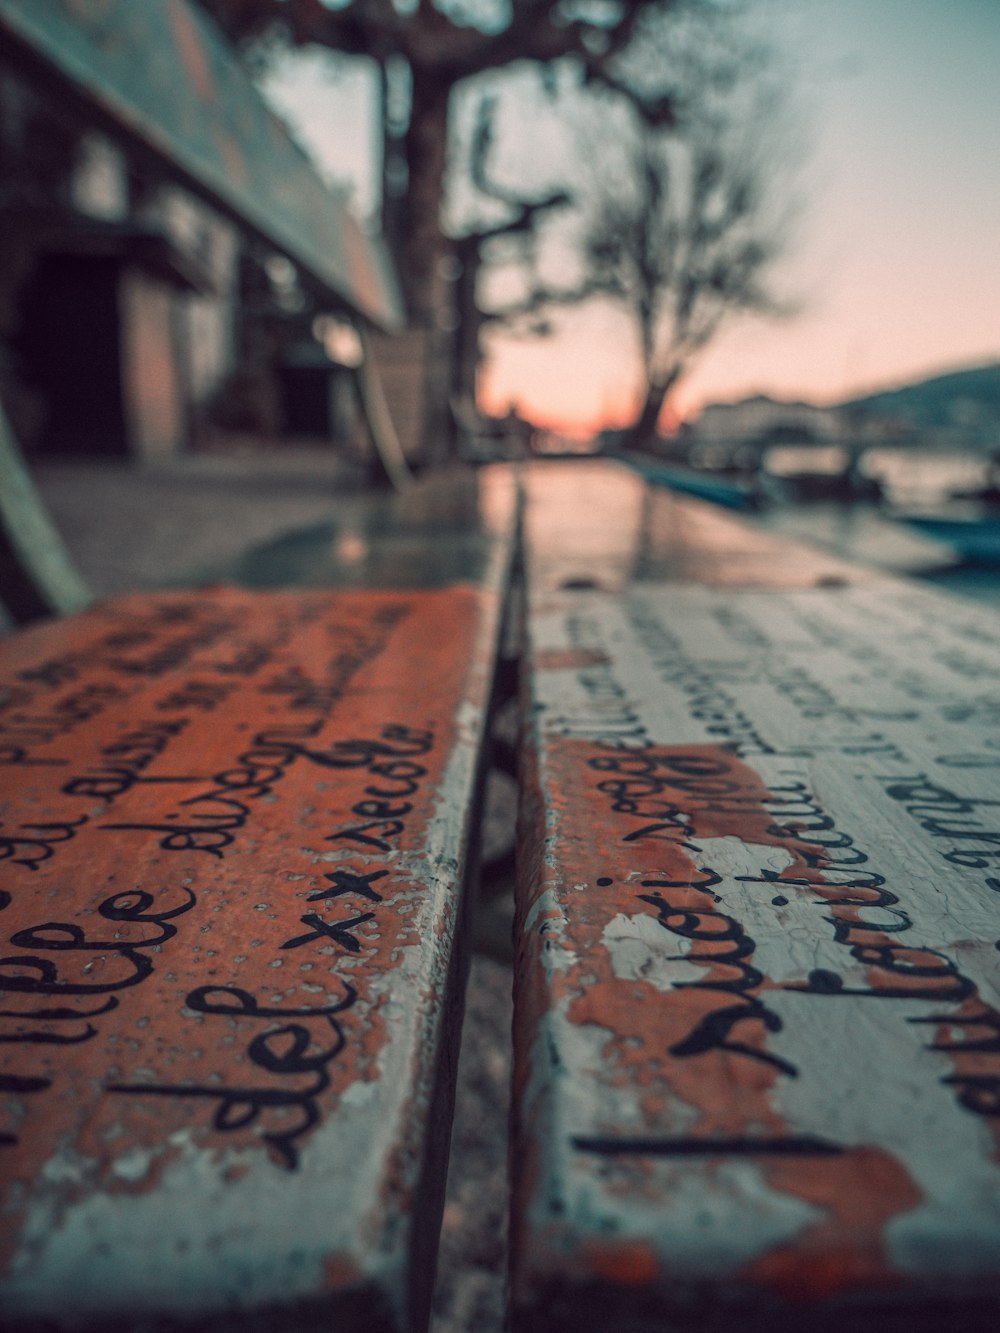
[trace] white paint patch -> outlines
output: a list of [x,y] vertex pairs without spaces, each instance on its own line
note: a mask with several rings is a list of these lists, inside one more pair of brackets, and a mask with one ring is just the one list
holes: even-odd
[[137,1183],[148,1175],[160,1153],[138,1147],[116,1158],[112,1166],[112,1173],[119,1178],[129,1183]]
[[704,967],[688,961],[684,956],[690,951],[691,942],[667,932],[655,917],[642,911],[631,915],[619,913],[606,925],[601,938],[609,953],[614,976],[619,980],[648,982],[661,991],[668,992],[679,984],[692,983],[704,979]]
[[795,1132],[818,1132],[843,1145],[879,1148],[902,1164],[923,1197],[916,1206],[889,1220],[886,1233],[893,1264],[906,1272],[971,1276],[993,1261],[984,1255],[984,1246],[993,1253],[1000,1228],[1000,1166],[993,1158],[990,1125],[983,1117],[955,1114],[954,1092],[944,1080],[954,1071],[946,1055],[926,1049],[929,1029],[918,1021],[939,1009],[928,1001],[882,1000],[868,996],[827,997],[771,991],[767,1003],[782,1018],[783,1028],[771,1047],[800,1071],[795,1079],[779,1078],[771,1095],[781,1116]]
[[736,837],[700,840],[701,851],[696,859],[701,868],[714,870],[724,881],[713,889],[717,903],[706,897],[706,908],[712,907],[737,921],[755,944],[752,962],[777,984],[803,980],[816,968],[835,970],[843,966],[845,950],[834,942],[833,928],[821,919],[830,909],[812,886],[767,881],[765,873],[777,875],[793,864],[792,853],[778,847],[749,844]]
[[[583,1216],[589,1235],[634,1235],[651,1240],[668,1271],[682,1273],[687,1280],[705,1280],[714,1284],[736,1275],[745,1267],[823,1220],[822,1210],[790,1194],[781,1193],[768,1185],[760,1162],[716,1160],[708,1173],[702,1161],[650,1161],[647,1191],[609,1189],[607,1178],[598,1186],[591,1165],[579,1155],[571,1180],[571,1198],[574,1215]],[[610,1174],[621,1168],[606,1168]]]
[[822,1219],[821,1209],[771,1187],[759,1161],[716,1160],[708,1177],[702,1159],[644,1158],[640,1169],[644,1187],[634,1189],[636,1163],[627,1157],[602,1159],[597,1172],[594,1158],[572,1146],[577,1136],[601,1136],[612,1126],[623,1138],[633,1134],[683,1135],[692,1132],[703,1113],[675,1097],[659,1122],[651,1124],[638,1085],[615,1083],[609,1077],[609,1048],[617,1040],[614,1033],[594,1023],[582,1024],[568,1020],[569,999],[562,999],[541,1019],[532,1049],[529,1081],[524,1101],[542,1149],[536,1163],[541,1176],[529,1206],[530,1218],[541,1234],[554,1220],[549,1210],[557,1200],[559,1227],[570,1217],[578,1235],[589,1237],[641,1236],[652,1243],[664,1264],[688,1277],[717,1280],[729,1276]]

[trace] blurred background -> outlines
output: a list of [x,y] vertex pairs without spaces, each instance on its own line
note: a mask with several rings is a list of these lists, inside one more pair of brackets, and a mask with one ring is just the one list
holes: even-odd
[[[355,383],[365,357],[378,367],[402,449],[413,467],[535,453],[614,451],[652,477],[795,528],[810,503],[809,528],[833,543],[907,570],[939,568],[945,551],[980,566],[1000,558],[1000,323],[998,116],[994,91],[1000,60],[1000,7],[984,0],[619,0],[615,3],[449,0],[423,5],[367,0],[191,0],[128,6],[119,0],[3,1],[12,21],[33,24],[30,44],[6,43],[0,62],[0,214],[0,391],[18,439],[37,467],[66,457],[151,463],[237,448],[311,446],[349,465],[366,456]],[[102,76],[142,85],[175,149],[190,146],[211,169],[197,179],[166,169],[153,132],[142,141],[95,112]],[[287,127],[249,116],[222,73],[235,61]],[[34,48],[47,42],[91,100],[47,77]],[[268,166],[275,135],[292,136],[304,175]],[[291,216],[291,233],[259,218]]]

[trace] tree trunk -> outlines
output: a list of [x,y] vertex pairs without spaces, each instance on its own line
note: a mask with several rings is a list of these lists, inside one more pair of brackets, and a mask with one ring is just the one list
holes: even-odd
[[479,237],[473,236],[454,241],[452,251],[459,267],[453,286],[452,299],[455,315],[454,350],[452,360],[451,391],[459,399],[474,404],[476,396],[477,376],[482,354],[481,335],[486,321],[477,303],[478,280],[482,263]]
[[449,406],[454,341],[451,286],[445,261],[449,248],[442,231],[442,211],[448,155],[448,115],[451,85],[433,71],[414,65],[412,72],[410,118],[404,141],[408,177],[400,208],[396,255],[404,287],[409,327],[425,329],[424,402],[420,458],[430,465],[446,462],[453,452],[454,434]]
[[405,140],[408,180],[402,211],[399,258],[411,321],[427,328],[438,323],[447,286],[441,263],[446,249],[442,228],[441,211],[444,194],[448,143],[448,114],[451,86],[432,71],[413,66],[410,118]]
[[407,177],[404,140],[405,128],[393,116],[394,99],[391,92],[389,71],[385,61],[376,63],[379,81],[379,119],[382,129],[381,196],[381,229],[383,238],[393,256],[399,260],[403,230],[403,212]]
[[680,376],[679,371],[673,371],[664,379],[651,380],[647,386],[644,402],[635,421],[627,433],[627,441],[630,447],[640,449],[655,450],[659,438],[658,423],[667,397],[676,384]]

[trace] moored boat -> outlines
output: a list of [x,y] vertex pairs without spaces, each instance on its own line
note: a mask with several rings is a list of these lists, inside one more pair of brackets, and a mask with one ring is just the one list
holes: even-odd
[[624,452],[618,456],[649,482],[700,498],[731,509],[742,510],[758,508],[761,498],[752,478],[747,475],[704,470],[666,462],[641,454]]
[[1000,506],[957,502],[940,508],[897,513],[893,516],[927,536],[951,546],[967,564],[1000,564]]

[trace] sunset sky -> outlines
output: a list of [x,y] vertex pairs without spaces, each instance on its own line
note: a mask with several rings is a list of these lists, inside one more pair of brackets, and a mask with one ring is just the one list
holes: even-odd
[[[708,350],[683,385],[677,403],[682,414],[694,414],[701,403],[759,392],[829,401],[940,370],[1000,358],[1000,0],[761,0],[761,11],[774,15],[774,33],[797,73],[792,105],[806,146],[797,191],[802,202],[795,246],[774,276],[780,288],[802,312],[782,322],[745,321],[735,325]],[[626,416],[633,392],[629,328],[615,311],[597,306],[561,312],[557,336],[528,342],[495,337],[484,385],[486,405],[502,412],[511,401],[543,423],[580,432]],[[270,91],[328,171],[352,183],[360,210],[372,210],[377,146],[363,74],[330,76],[319,64],[299,62],[272,80]],[[531,158],[545,161],[545,145],[535,143]]]

